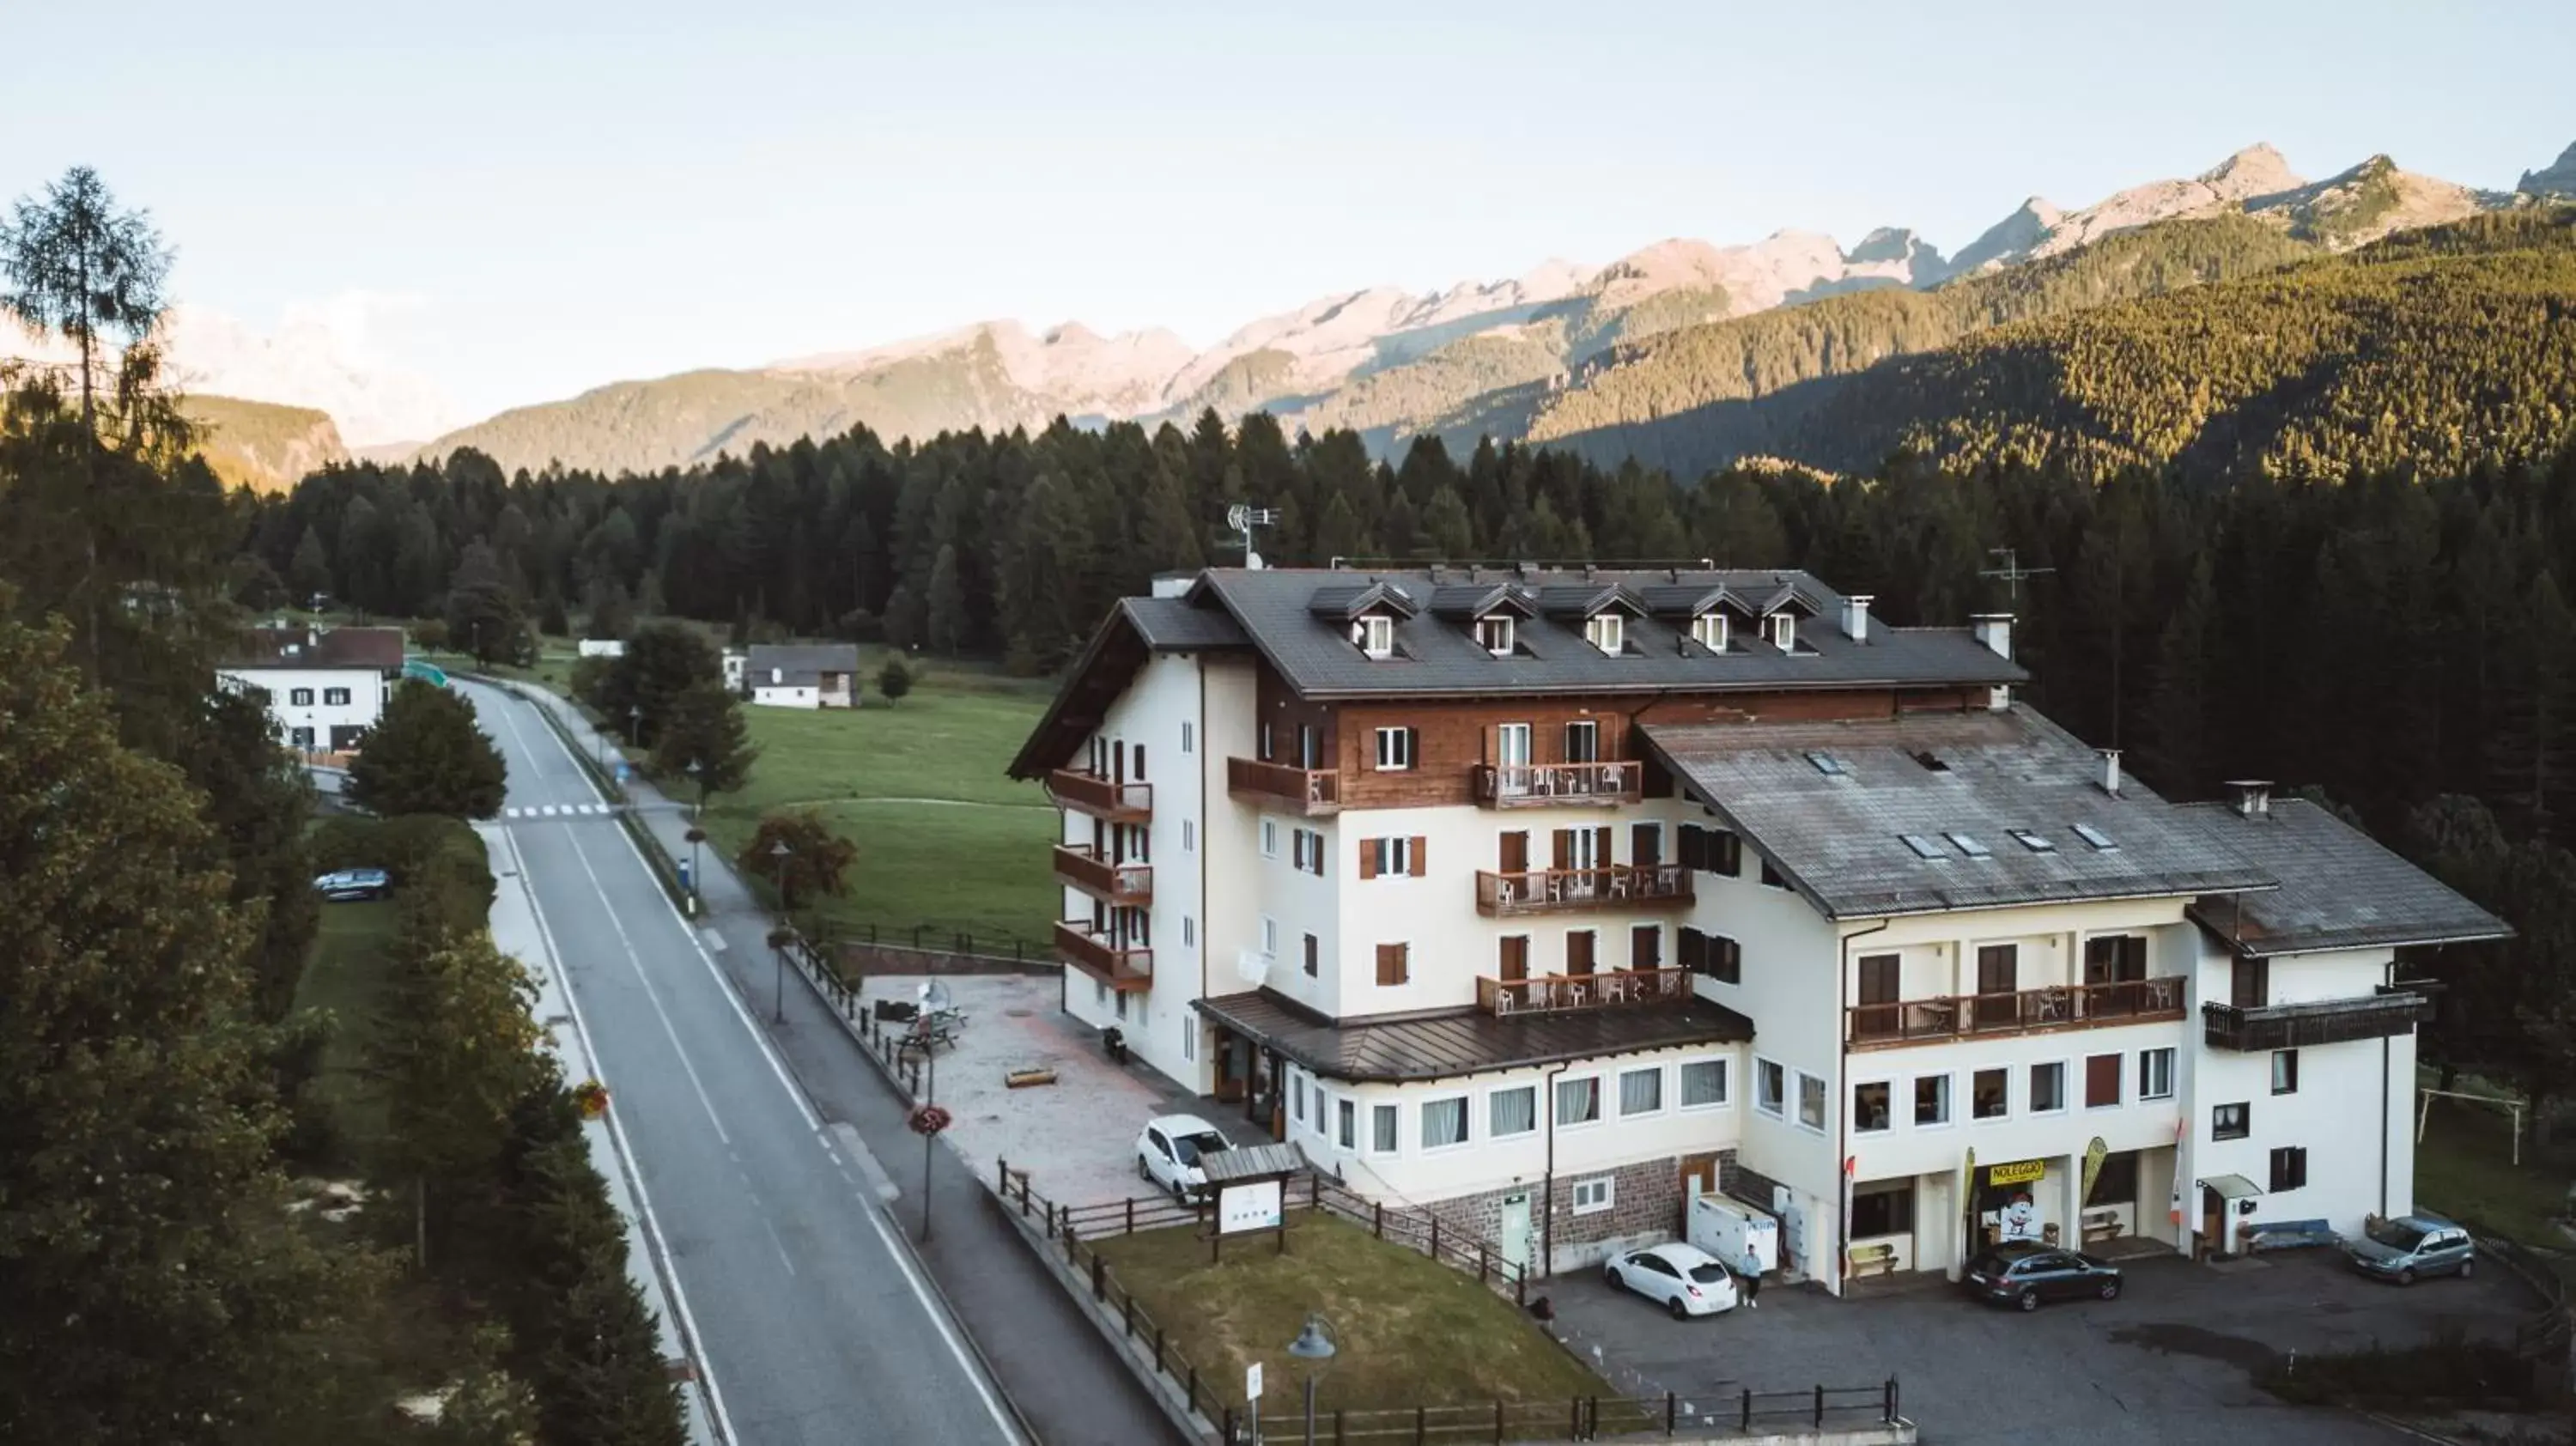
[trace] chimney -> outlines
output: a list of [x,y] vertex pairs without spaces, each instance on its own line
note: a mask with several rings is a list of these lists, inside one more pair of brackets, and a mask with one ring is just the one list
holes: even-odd
[[1869,608],[1874,598],[1867,595],[1846,596],[1843,621],[1843,630],[1852,641],[1864,644],[1868,643]]
[[2122,782],[2121,751],[2117,749],[2099,749],[2098,753],[2103,763],[2102,788],[2106,794],[2115,798],[2120,796]]
[[1988,613],[1971,615],[1972,631],[1978,642],[2006,660],[2012,659],[2012,635],[2013,615],[2008,613]]
[[2236,810],[2244,819],[2268,818],[2272,783],[2268,780],[2230,780],[2226,785],[2236,792]]

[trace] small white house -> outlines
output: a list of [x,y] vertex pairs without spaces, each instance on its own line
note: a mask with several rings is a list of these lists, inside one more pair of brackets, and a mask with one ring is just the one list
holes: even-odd
[[370,627],[333,628],[279,625],[251,629],[232,658],[216,670],[224,686],[256,693],[265,701],[282,743],[308,756],[353,753],[380,719],[403,665],[403,635],[399,629]]
[[857,683],[858,651],[855,644],[757,645],[751,648],[742,669],[755,705],[806,708],[850,708],[858,705]]

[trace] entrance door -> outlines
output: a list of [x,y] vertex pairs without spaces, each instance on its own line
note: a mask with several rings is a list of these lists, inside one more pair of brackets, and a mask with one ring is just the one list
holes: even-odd
[[1566,974],[1579,977],[1589,976],[1595,972],[1595,934],[1588,930],[1568,931],[1566,938]]
[[1316,769],[1322,766],[1320,734],[1314,725],[1300,723],[1297,732],[1298,766],[1304,769]]
[[1650,869],[1662,864],[1661,851],[1662,826],[1654,823],[1640,823],[1632,826],[1632,862],[1638,869]]
[[2198,1255],[2206,1256],[2222,1253],[2225,1240],[2226,1202],[2216,1189],[2205,1184],[2201,1186],[2202,1198],[2202,1215]]
[[1498,872],[1510,875],[1525,873],[1529,867],[1528,850],[1529,836],[1525,831],[1503,832],[1499,837]]
[[1526,980],[1528,976],[1529,937],[1525,935],[1503,937],[1498,942],[1498,979],[1507,982]]
[[1221,1102],[1241,1101],[1246,1093],[1246,1079],[1248,1056],[1248,1043],[1240,1036],[1220,1027],[1217,1036],[1214,1064],[1214,1098]]
[[1525,771],[1531,762],[1532,726],[1526,722],[1499,724],[1496,735],[1496,766],[1502,771],[1507,787],[1526,784]]
[[1506,1195],[1501,1201],[1497,1241],[1503,1261],[1527,1273],[1531,1264],[1532,1218],[1530,1196],[1525,1192]]

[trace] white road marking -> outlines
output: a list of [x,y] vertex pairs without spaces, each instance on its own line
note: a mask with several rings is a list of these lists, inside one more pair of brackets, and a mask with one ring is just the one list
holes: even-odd
[[[1019,1443],[1024,1439],[1009,1418],[975,1360],[903,1245],[893,1236],[879,1210],[862,1211],[903,1274],[910,1289],[969,1380],[1005,1442]],[[738,1019],[768,1060],[777,1079],[812,1129],[821,1132],[824,1127],[802,1093],[792,1081],[766,1035],[757,1026],[675,903],[660,893],[671,917],[692,945]],[[620,830],[632,854],[648,875],[652,872],[633,837]],[[549,728],[547,734],[570,760],[570,750],[562,735]],[[584,782],[604,799],[597,782],[583,771]],[[519,735],[514,719],[509,724],[515,737]]]
[[[705,1400],[721,1441],[738,1442],[712,1366],[686,1297],[675,1258],[671,1253],[649,1199],[636,1153],[624,1132],[621,1120],[612,1112],[603,1116],[613,1137],[648,1238],[650,1252],[659,1259],[672,1304],[704,1390]],[[586,1055],[601,1070],[607,1069],[587,1029],[570,979],[527,874],[514,837],[504,831],[501,836],[511,854],[514,872],[518,875],[549,957],[563,983],[563,996]]]
[[672,1021],[642,966],[633,944],[580,844],[579,836],[575,834],[570,838],[576,855],[590,879],[634,973],[645,992],[687,1076],[720,1140],[730,1148],[730,1138],[702,1081],[679,1038]]

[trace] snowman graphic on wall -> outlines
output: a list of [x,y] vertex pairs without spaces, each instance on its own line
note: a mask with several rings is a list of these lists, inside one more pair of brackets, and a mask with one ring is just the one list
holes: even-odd
[[2042,1225],[2033,1199],[2027,1191],[2016,1190],[2000,1214],[1999,1237],[2002,1241],[2039,1241],[2042,1237]]

